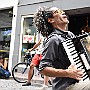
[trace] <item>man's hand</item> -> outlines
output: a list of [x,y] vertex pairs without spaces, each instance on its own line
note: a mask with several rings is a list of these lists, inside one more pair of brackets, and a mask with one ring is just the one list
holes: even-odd
[[71,78],[79,80],[81,80],[81,79],[83,76],[82,70],[77,69],[75,66],[76,65],[71,65],[67,68],[69,69],[66,69],[67,74],[68,72],[68,77]]

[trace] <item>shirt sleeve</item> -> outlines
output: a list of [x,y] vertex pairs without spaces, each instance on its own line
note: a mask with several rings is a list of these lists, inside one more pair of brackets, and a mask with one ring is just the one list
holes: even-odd
[[44,69],[46,67],[53,67],[53,63],[55,59],[56,59],[58,55],[58,52],[59,48],[58,50],[59,42],[58,40],[55,36],[53,37],[48,40],[47,41],[46,43],[42,54],[43,54],[42,60],[40,62],[39,69],[40,71]]

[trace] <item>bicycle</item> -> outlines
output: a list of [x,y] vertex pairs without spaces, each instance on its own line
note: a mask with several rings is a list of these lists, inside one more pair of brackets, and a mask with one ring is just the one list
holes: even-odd
[[[12,72],[13,79],[19,83],[26,83],[27,82],[27,78],[24,77],[27,77],[28,71],[29,73],[30,64],[32,60],[32,58],[31,54],[29,58],[29,55],[30,53],[26,54],[28,55],[25,55],[24,59],[26,60],[23,60],[27,62],[22,62],[17,64],[13,67]],[[34,69],[33,71],[33,73],[32,78],[34,74]]]
[[[12,75],[14,80],[19,83],[26,83],[27,82],[27,78],[26,78],[29,71],[31,60],[32,62],[32,57],[35,55],[32,55],[29,53],[25,55],[24,58],[26,60],[23,60],[27,62],[25,62],[19,63],[14,66],[12,70]],[[41,78],[45,78],[44,77],[41,73],[40,76]],[[33,72],[32,79],[34,75],[34,69]],[[38,69],[37,65],[36,68],[37,69]]]

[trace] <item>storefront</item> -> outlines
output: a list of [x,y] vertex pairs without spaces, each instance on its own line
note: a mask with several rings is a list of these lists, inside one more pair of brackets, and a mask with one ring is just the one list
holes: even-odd
[[3,54],[5,58],[9,58],[10,45],[11,39],[12,26],[12,22],[13,10],[14,9],[10,8],[8,9],[0,10],[0,54]]

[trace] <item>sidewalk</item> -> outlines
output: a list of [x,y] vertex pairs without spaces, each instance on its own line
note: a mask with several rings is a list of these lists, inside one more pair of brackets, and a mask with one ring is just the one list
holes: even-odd
[[1,89],[0,90],[52,90],[52,87],[51,86],[47,87],[43,87],[43,78],[40,77],[40,75],[34,75],[33,79],[32,77],[32,82],[31,86],[22,86],[23,83],[19,83],[14,80],[12,76],[8,79],[0,79],[0,87]]
[[[34,75],[31,82],[31,86],[22,86],[23,83],[19,83],[14,80],[12,76],[8,79],[0,79],[0,82],[3,82],[1,83],[0,84],[0,86],[1,90],[52,90],[52,87],[51,86],[47,87],[43,87],[44,83],[44,79],[42,78],[40,74],[39,74],[35,71]],[[17,72],[18,76],[17,78],[19,78],[23,79],[23,78],[27,81],[28,76],[27,78],[28,74],[27,73],[22,76],[18,73]]]
[[0,79],[0,90],[52,90],[51,87],[44,87],[43,89],[43,85],[39,83],[32,83],[32,85],[30,86],[22,86],[22,84],[21,83],[17,83],[17,82],[10,78],[11,79]]

